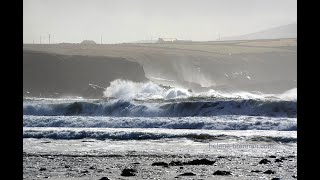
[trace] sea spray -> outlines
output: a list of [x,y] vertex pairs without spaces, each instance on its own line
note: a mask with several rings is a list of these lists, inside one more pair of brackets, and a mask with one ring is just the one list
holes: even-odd
[[140,99],[138,100],[155,99],[171,99],[179,97],[187,97],[191,95],[187,90],[180,88],[172,88],[168,90],[167,90],[152,82],[141,83],[117,79],[111,82],[109,87],[104,91],[104,96],[118,99],[127,100]]
[[140,100],[161,99],[165,100],[181,98],[185,99],[194,97],[199,98],[222,98],[253,99],[259,99],[264,100],[269,99],[273,100],[276,99],[281,100],[296,101],[297,97],[297,87],[280,94],[264,94],[260,92],[253,92],[239,91],[231,92],[219,91],[212,89],[202,92],[191,92],[186,89],[174,87],[166,89],[155,83],[150,81],[142,83],[140,82],[135,82],[124,80],[118,79],[111,82],[110,86],[104,91],[104,96],[108,98],[112,98],[126,100]]

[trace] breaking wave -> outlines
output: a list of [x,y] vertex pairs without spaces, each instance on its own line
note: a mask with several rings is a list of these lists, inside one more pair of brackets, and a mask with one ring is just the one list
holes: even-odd
[[269,99],[288,100],[292,101],[297,99],[297,88],[294,88],[285,92],[281,94],[265,94],[258,92],[253,93],[251,92],[226,92],[218,91],[211,89],[205,92],[192,92],[188,90],[181,88],[176,88],[166,86],[162,86],[152,82],[151,81],[143,83],[135,82],[124,80],[117,79],[111,82],[109,87],[104,91],[104,96],[108,98],[113,98],[125,100],[139,100],[160,99],[164,99],[191,98],[229,98],[252,99]]
[[174,102],[146,103],[142,103],[131,101],[118,100],[85,102],[74,102],[52,103],[24,102],[23,109],[23,114],[26,115],[49,116],[57,116],[61,115],[70,116],[78,115],[87,116],[101,116],[144,117],[176,117],[199,116],[235,115],[263,116],[282,117],[296,117],[297,110],[296,107],[296,101],[287,101],[251,100],[253,99],[246,100],[228,99],[226,100],[197,101]]
[[265,117],[243,116],[225,116],[203,117],[186,117],[182,118],[176,117],[112,117],[86,116],[88,117],[80,116],[31,116],[25,115],[23,118],[23,127],[62,127],[85,128],[153,128],[176,129],[196,129],[219,130],[271,130],[290,131],[297,130],[297,125],[296,118],[281,118]]
[[135,131],[101,131],[77,129],[71,129],[55,130],[57,129],[38,130],[29,129],[23,131],[23,138],[36,138],[59,139],[63,140],[78,139],[91,139],[104,140],[108,139],[117,140],[157,140],[162,139],[183,138],[190,139],[195,141],[230,140],[258,141],[267,142],[295,143],[298,139],[295,137],[273,136],[242,136],[223,134],[196,133],[168,133],[170,132],[164,133],[159,132]]

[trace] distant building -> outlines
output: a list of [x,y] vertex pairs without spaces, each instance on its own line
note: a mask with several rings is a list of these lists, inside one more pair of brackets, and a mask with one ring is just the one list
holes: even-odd
[[161,43],[172,42],[176,42],[177,40],[177,38],[158,38],[158,41],[156,42]]
[[179,40],[176,38],[158,38],[157,44],[158,43],[179,43],[188,42],[192,42],[192,40]]
[[92,44],[96,44],[96,42],[92,40],[85,40],[80,43],[81,44],[89,44],[87,45]]

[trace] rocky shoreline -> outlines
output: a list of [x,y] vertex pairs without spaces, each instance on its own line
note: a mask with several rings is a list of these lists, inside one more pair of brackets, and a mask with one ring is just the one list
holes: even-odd
[[273,155],[265,157],[256,157],[243,155],[237,156],[187,155],[178,155],[128,154],[121,154],[117,155],[113,154],[97,156],[95,155],[80,155],[74,154],[66,155],[58,154],[54,155],[46,154],[42,154],[24,153],[23,158],[23,173],[24,179],[41,179],[45,178],[56,179],[113,179],[140,179],[186,179],[190,178],[197,179],[275,179],[297,179],[297,157],[291,155],[278,157]]

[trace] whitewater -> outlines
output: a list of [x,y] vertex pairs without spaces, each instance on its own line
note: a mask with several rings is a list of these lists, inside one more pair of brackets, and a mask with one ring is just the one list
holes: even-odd
[[[279,94],[265,94],[258,92],[223,92],[212,89],[202,92],[197,92],[181,87],[169,87],[150,82],[139,83],[119,79],[112,82],[105,90],[103,99],[87,99],[79,97],[44,98],[24,97],[23,106],[23,138],[26,143],[25,152],[42,152],[53,151],[62,153],[57,144],[67,144],[71,142],[80,145],[82,141],[93,142],[90,152],[100,154],[108,151],[119,151],[113,147],[120,143],[122,147],[133,142],[142,143],[139,148],[132,148],[138,151],[147,151],[161,144],[166,148],[156,153],[176,153],[184,150],[175,148],[174,143],[194,148],[195,154],[209,142],[230,143],[238,143],[273,144],[286,151],[295,152],[296,145],[297,117],[297,89],[295,88]],[[66,150],[65,153],[77,153],[84,152],[89,153],[87,148]],[[56,146],[49,146],[42,144],[43,140],[57,142]],[[101,148],[101,143],[105,144],[105,147]],[[257,153],[255,150],[247,153]],[[235,155],[240,152],[234,151]]]

